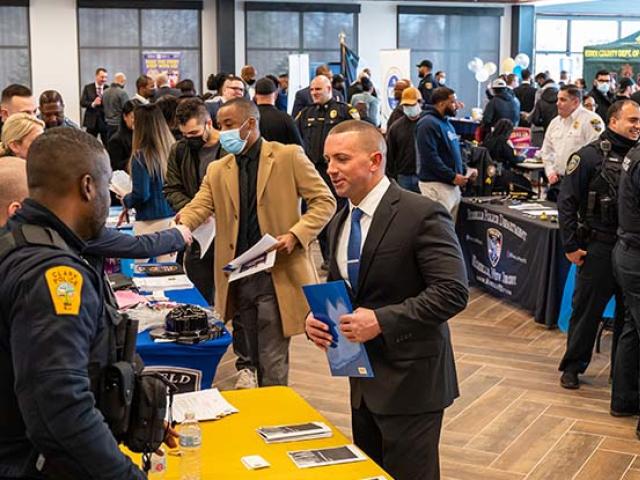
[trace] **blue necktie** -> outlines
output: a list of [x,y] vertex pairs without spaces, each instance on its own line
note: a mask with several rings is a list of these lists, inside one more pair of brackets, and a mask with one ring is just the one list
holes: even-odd
[[349,279],[351,286],[354,291],[357,289],[360,264],[361,248],[361,244],[362,238],[360,220],[364,212],[358,208],[354,208],[351,213],[351,227],[347,249],[347,270]]

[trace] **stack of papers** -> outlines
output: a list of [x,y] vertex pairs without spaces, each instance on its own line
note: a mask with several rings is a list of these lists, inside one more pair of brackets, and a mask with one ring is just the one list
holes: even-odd
[[147,299],[143,296],[131,290],[119,290],[114,292],[119,309],[125,309],[133,307],[141,303],[146,303]]
[[183,274],[183,275],[162,276],[152,277],[134,277],[133,279],[134,283],[139,290],[147,292],[151,292],[167,290],[189,289],[194,287],[193,283],[189,280],[187,276]]
[[229,283],[237,280],[271,268],[275,263],[276,255],[276,251],[271,249],[279,242],[272,236],[266,233],[260,241],[251,248],[225,266],[224,271],[229,272]]
[[345,445],[345,446],[321,449],[308,450],[288,452],[288,455],[299,468],[307,468],[363,461],[367,458],[355,445]]
[[124,171],[120,170],[113,171],[113,173],[109,187],[110,190],[120,197],[124,197],[124,196],[132,191],[132,182],[129,174]]
[[204,223],[199,226],[199,227],[192,231],[193,238],[197,241],[200,246],[200,259],[202,259],[207,252],[210,247],[212,242],[215,237],[216,233],[216,228],[215,217],[212,216]]
[[198,421],[218,419],[239,411],[234,407],[222,396],[217,388],[198,391],[182,393],[174,395],[173,404],[173,419],[179,423],[185,420],[186,413],[193,412]]
[[324,438],[332,436],[331,429],[323,423],[319,422],[310,422],[308,423],[267,427],[260,427],[256,430],[266,443],[274,443],[300,441],[319,438]]

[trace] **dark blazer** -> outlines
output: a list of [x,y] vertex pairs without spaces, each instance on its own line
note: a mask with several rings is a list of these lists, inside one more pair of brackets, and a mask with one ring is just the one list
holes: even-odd
[[[359,274],[359,284],[352,299],[354,308],[361,307],[374,309],[383,334],[365,343],[375,378],[351,378],[351,405],[358,409],[363,399],[372,413],[388,415],[404,415],[438,411],[450,405],[459,394],[453,352],[447,320],[465,308],[468,297],[467,279],[461,251],[454,229],[451,217],[441,205],[425,197],[402,189],[393,181],[375,212],[362,252]],[[329,224],[329,237],[331,252],[335,252],[342,225],[348,217],[349,208],[345,206]],[[330,259],[328,280],[341,280],[335,254]]]
[[523,112],[530,112],[533,110],[535,103],[536,89],[531,84],[523,83],[514,89],[514,93],[520,102],[520,110]]
[[[82,126],[87,128],[89,130],[97,130],[99,121],[105,122],[105,118],[103,106],[101,105],[94,107],[91,106],[97,95],[95,83],[91,83],[84,86],[81,95],[80,103],[82,107],[86,109],[83,120]],[[105,90],[110,87],[105,84],[103,88]]]
[[156,101],[163,96],[167,95],[171,95],[177,97],[175,98],[179,98],[182,92],[178,89],[169,87],[170,86],[164,86],[156,89],[154,94],[153,101]]

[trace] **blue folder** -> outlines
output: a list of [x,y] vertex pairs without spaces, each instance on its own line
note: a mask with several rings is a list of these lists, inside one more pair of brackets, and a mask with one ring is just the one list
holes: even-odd
[[342,315],[352,313],[353,311],[344,281],[335,281],[322,284],[303,286],[303,290],[315,318],[327,324],[333,336],[334,342],[327,352],[328,359],[332,375],[337,376],[360,377],[370,377],[374,376],[366,350],[363,344],[350,342],[341,332],[339,328],[339,319]]

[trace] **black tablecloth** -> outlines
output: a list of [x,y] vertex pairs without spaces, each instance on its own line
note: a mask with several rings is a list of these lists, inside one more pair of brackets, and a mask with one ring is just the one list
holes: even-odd
[[[456,227],[464,255],[470,284],[479,286],[496,296],[506,299],[531,312],[537,322],[552,327],[556,325],[565,283],[570,264],[564,255],[561,243],[558,224],[527,216],[505,205],[475,202],[471,199],[462,199]],[[539,202],[554,208],[554,204]]]

